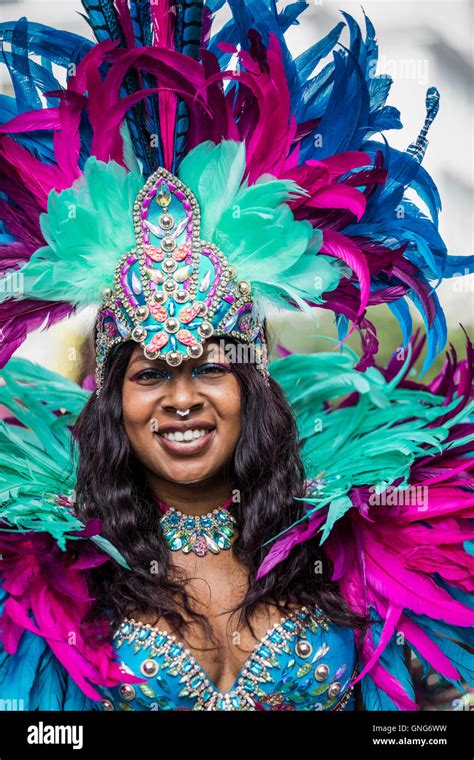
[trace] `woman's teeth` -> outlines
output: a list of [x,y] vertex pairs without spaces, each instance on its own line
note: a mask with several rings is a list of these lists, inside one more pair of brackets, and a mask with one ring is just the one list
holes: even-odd
[[195,430],[186,430],[184,433],[180,432],[171,432],[163,433],[162,435],[169,440],[178,442],[189,441],[195,440],[202,437],[210,431],[202,429],[197,429]]

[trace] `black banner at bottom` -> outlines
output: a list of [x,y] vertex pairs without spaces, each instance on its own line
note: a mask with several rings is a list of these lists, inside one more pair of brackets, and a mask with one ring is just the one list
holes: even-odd
[[273,752],[278,757],[289,754],[291,758],[315,758],[328,751],[336,755],[356,753],[362,757],[420,759],[451,757],[460,760],[474,760],[473,713],[468,711],[452,712],[352,712],[330,713],[304,712],[258,712],[200,713],[187,711],[161,712],[0,712],[0,760],[16,760],[20,758],[96,758],[99,754],[106,757],[147,756],[159,757],[160,752],[186,754],[224,754],[230,751],[245,754],[263,751],[268,758]]

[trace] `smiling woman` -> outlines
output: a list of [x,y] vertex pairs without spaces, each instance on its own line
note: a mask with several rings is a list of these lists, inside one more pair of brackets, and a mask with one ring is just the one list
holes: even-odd
[[[449,256],[437,230],[438,194],[422,163],[440,98],[435,86],[427,90],[425,123],[406,151],[392,150],[383,131],[401,127],[398,110],[386,104],[390,80],[377,74],[377,43],[369,19],[363,32],[350,15],[301,55],[293,57],[284,36],[306,4],[244,0],[83,1],[97,43],[24,20],[0,25],[1,60],[11,75],[16,98],[0,98],[0,339],[0,401],[7,409],[0,431],[0,694],[27,709],[136,710],[418,710],[421,701],[412,676],[411,652],[428,676],[432,667],[464,699],[473,679],[473,510],[470,405],[473,350],[469,340],[464,361],[452,349],[439,376],[425,386],[411,371],[426,342],[425,370],[446,344],[446,326],[436,287],[459,270],[459,257]],[[29,333],[89,306],[95,310],[95,384],[90,394],[70,381],[11,356]],[[268,359],[268,319],[276,312],[313,318],[318,307],[333,312],[340,350],[296,355],[277,343],[274,362]],[[385,303],[401,325],[402,341],[385,369],[376,364],[378,340],[371,307]],[[427,335],[413,335],[409,301],[420,311]],[[360,357],[347,348],[345,340],[352,333],[361,337]]]
[[[152,667],[144,636],[149,646],[157,632],[165,655],[178,634],[178,679],[162,668],[163,689],[148,699],[124,701],[119,692],[108,694],[107,709],[123,705],[149,710],[157,700],[168,708],[223,709],[255,709],[255,704],[310,709],[340,709],[350,698],[349,680],[355,668],[355,648],[351,626],[363,626],[365,618],[350,611],[328,577],[325,557],[315,544],[298,544],[290,558],[257,583],[256,574],[266,552],[264,544],[306,512],[293,496],[304,496],[304,470],[298,451],[297,433],[292,413],[279,386],[272,380],[266,382],[253,364],[229,362],[236,339],[207,339],[201,356],[171,368],[164,360],[146,358],[141,348],[130,342],[119,346],[109,358],[101,394],[92,396],[77,421],[76,434],[80,450],[75,509],[82,520],[101,517],[102,532],[125,557],[133,572],[124,573],[122,568],[99,568],[91,572],[91,591],[96,600],[85,626],[109,612],[122,658],[133,673],[142,674],[145,661]],[[291,660],[296,644],[303,653],[303,641],[315,654],[324,643],[333,650],[320,661],[325,667],[331,658],[331,673],[346,674],[329,699],[325,689],[312,696],[315,687],[294,680],[292,689],[279,692],[277,687]],[[180,695],[179,679],[187,672],[195,678],[194,691]],[[264,687],[251,671],[275,663]],[[280,627],[291,635],[282,650]],[[132,648],[140,641],[141,660]]]
[[[124,427],[134,453],[155,477],[185,484],[204,481],[219,472],[231,458],[240,436],[240,385],[226,358],[224,346],[215,340],[207,343],[202,356],[172,368],[163,360],[148,360],[138,346],[132,354],[126,372],[123,389],[123,405]],[[229,489],[230,484],[222,483],[221,492],[209,494],[211,499],[226,497],[222,489]],[[161,451],[149,447],[152,439],[159,443]],[[171,492],[165,495],[175,501],[183,498]]]

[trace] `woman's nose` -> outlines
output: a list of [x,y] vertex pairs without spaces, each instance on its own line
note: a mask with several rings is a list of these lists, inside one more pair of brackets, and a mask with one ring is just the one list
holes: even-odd
[[171,406],[175,411],[176,409],[185,410],[200,407],[202,406],[202,402],[196,389],[196,385],[192,380],[188,373],[183,373],[176,376],[168,383],[165,395],[163,396],[161,404],[163,408],[168,410]]

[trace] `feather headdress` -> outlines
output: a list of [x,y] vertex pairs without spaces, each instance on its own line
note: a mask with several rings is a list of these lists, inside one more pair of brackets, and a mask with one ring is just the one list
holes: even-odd
[[[52,324],[85,305],[97,307],[97,360],[103,370],[110,348],[122,340],[137,340],[151,357],[164,355],[172,364],[198,354],[209,335],[230,335],[257,346],[257,365],[266,373],[264,318],[267,306],[310,311],[316,306],[334,311],[341,340],[356,327],[363,335],[361,369],[372,364],[378,343],[366,310],[373,304],[386,303],[400,322],[405,345],[412,331],[407,299],[422,313],[428,338],[426,368],[447,341],[444,317],[433,285],[457,272],[460,257],[449,256],[437,230],[438,194],[421,161],[426,145],[426,132],[438,109],[438,92],[431,87],[427,96],[427,119],[418,139],[404,152],[393,150],[379,134],[401,126],[397,109],[386,105],[391,80],[373,75],[377,54],[374,28],[367,18],[365,37],[350,16],[298,57],[292,57],[284,36],[306,5],[298,2],[281,10],[263,0],[231,3],[231,19],[215,32],[213,21],[223,2],[84,2],[84,7],[98,43],[25,20],[0,25],[0,39],[10,47],[2,52],[16,96],[0,101],[0,265],[4,279],[0,309],[2,366],[31,331]],[[429,211],[426,215],[405,195],[408,188],[415,189]],[[350,34],[349,46],[338,43],[345,26]],[[64,82],[56,79],[51,64],[63,70]],[[157,208],[158,196],[170,202]],[[319,65],[333,51],[333,61]],[[473,261],[463,256],[464,268]]]

